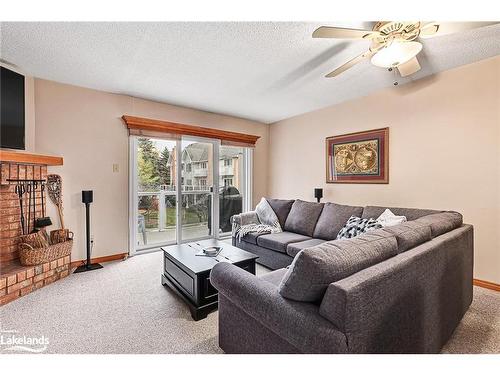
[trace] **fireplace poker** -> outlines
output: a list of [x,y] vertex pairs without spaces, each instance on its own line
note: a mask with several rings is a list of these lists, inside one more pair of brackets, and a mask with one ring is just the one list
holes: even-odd
[[35,181],[33,181],[33,226],[32,233],[36,232],[37,231],[36,226],[37,219],[36,218],[36,192],[38,185],[39,184]]
[[15,191],[19,198],[20,212],[20,221],[23,235],[26,234],[25,226],[25,222],[23,206],[23,196],[26,189],[24,185],[25,184],[17,184],[15,188]]
[[31,213],[32,192],[32,187],[31,183],[28,183],[27,185],[28,199],[28,211],[27,224],[27,228],[26,233],[29,233],[30,231]]

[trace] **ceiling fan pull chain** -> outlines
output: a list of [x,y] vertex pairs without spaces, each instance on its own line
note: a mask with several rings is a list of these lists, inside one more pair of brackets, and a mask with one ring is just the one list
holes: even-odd
[[387,69],[389,72],[393,72],[394,78],[394,80],[393,85],[396,86],[398,85],[398,80],[397,82],[398,77],[397,76],[396,69],[393,67],[391,67]]
[[393,85],[396,86],[398,85],[398,80],[397,69],[393,68],[392,69],[394,76],[394,80]]

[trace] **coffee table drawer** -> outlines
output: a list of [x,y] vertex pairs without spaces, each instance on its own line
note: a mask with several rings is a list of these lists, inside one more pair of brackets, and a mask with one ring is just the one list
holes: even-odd
[[192,296],[194,296],[194,280],[187,274],[175,264],[165,257],[165,272],[170,276],[188,293]]

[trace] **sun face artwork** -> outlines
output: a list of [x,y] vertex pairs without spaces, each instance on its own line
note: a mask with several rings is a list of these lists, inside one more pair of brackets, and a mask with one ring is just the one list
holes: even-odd
[[326,139],[327,172],[326,183],[388,183],[388,128],[380,129],[337,136],[330,137]]

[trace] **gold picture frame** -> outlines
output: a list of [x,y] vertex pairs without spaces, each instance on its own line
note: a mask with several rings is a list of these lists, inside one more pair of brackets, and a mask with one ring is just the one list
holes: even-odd
[[326,183],[355,183],[378,184],[389,184],[389,127],[328,137],[325,139],[326,152]]

